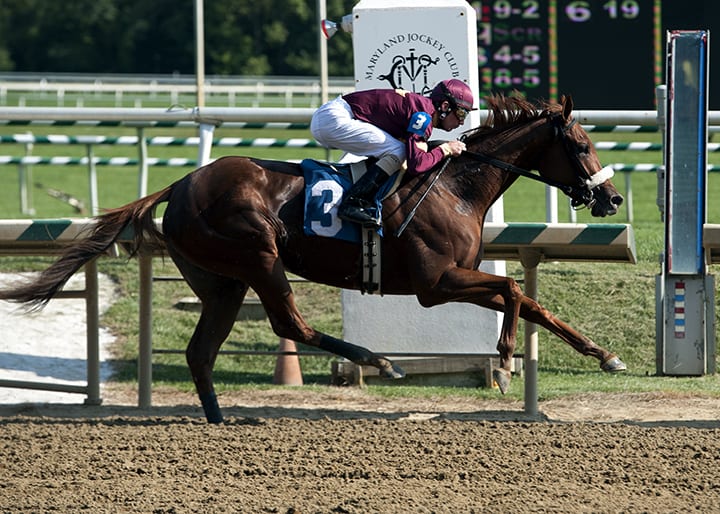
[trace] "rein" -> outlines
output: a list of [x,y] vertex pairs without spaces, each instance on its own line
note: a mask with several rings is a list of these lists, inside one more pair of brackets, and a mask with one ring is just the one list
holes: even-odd
[[434,185],[450,163],[451,157],[446,157],[442,166],[415,205],[411,211],[410,211],[401,225],[395,232],[395,237],[399,237],[413,218],[420,205],[424,200]]
[[482,153],[473,152],[465,150],[463,155],[480,162],[486,163],[503,170],[541,182],[545,184],[559,189],[569,196],[574,196],[573,194],[581,189],[575,186],[571,186],[554,181],[541,176],[530,171]]

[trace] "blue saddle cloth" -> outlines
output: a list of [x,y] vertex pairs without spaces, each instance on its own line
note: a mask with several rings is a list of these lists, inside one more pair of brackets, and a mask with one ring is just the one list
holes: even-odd
[[[300,164],[305,180],[305,205],[304,228],[305,234],[325,237],[336,238],[359,243],[361,239],[360,226],[355,223],[344,221],[337,217],[337,210],[345,193],[352,185],[350,164],[332,164],[305,158]],[[377,210],[381,213],[381,200],[392,186],[393,180],[388,180],[380,189],[376,197]],[[382,228],[377,231],[382,237]]]

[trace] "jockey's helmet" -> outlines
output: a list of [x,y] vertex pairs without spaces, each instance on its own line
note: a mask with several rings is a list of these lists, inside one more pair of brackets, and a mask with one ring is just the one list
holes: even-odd
[[448,79],[440,82],[435,86],[430,94],[430,97],[436,107],[439,107],[442,102],[447,100],[450,104],[452,110],[459,108],[468,111],[475,110],[473,107],[473,96],[470,87],[462,81],[457,79]]

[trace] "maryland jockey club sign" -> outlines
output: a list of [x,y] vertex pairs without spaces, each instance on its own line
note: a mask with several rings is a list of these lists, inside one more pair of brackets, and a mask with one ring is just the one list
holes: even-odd
[[[479,95],[477,19],[475,11],[466,0],[360,0],[352,10],[352,23],[355,85],[357,90],[399,88],[425,95],[441,80],[454,78],[465,81],[471,88],[476,99]],[[358,292],[343,290],[343,331],[347,339],[376,350],[392,351],[494,353],[501,321],[499,314],[468,304],[441,305],[428,310],[420,306],[414,297],[362,295]],[[450,133],[438,129],[432,136],[443,139],[458,138],[463,131],[480,124],[480,111],[471,111],[463,126]],[[481,266],[482,271],[505,275],[505,265],[500,261],[486,261]],[[503,222],[502,199],[488,212],[487,221]]]
[[361,0],[353,10],[353,37],[356,89],[387,88],[399,88],[426,95],[440,80],[454,78],[465,81],[478,95],[477,38],[476,12],[465,0],[434,2],[423,0],[399,2],[384,0]]

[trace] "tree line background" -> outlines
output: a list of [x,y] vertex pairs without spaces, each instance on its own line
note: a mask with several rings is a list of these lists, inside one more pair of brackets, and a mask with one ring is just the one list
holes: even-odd
[[[195,74],[195,28],[193,0],[0,0],[0,72],[22,72],[124,74]],[[205,72],[209,75],[271,75],[302,76],[319,74],[317,5],[315,0],[213,0],[204,2]],[[328,45],[328,65],[330,76],[353,76],[352,38],[345,34],[333,38]],[[350,13],[357,0],[327,0],[328,18],[339,22],[342,15]]]

